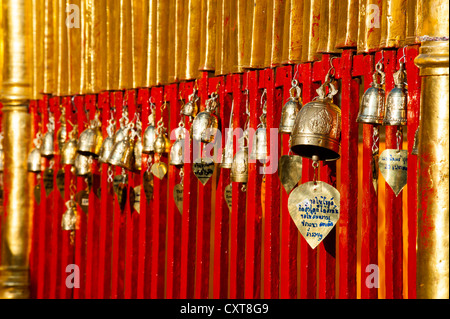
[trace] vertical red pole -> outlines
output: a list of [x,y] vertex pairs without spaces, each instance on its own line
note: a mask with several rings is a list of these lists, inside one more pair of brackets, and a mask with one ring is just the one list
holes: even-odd
[[[280,261],[281,265],[280,270],[280,298],[285,299],[297,299],[297,260],[298,238],[298,230],[290,215],[288,208],[288,201],[289,195],[282,186],[281,191],[281,252]],[[291,66],[277,68],[276,79],[276,86],[283,88],[283,95],[282,104],[276,107],[282,107],[287,101],[290,96],[290,89],[292,85],[293,73],[293,67]],[[281,134],[282,151],[282,155],[290,155],[290,148],[289,144],[290,134]]]
[[[181,268],[180,299],[190,299],[194,297],[195,271],[195,258],[194,258],[196,250],[196,218],[197,196],[197,179],[192,170],[192,144],[190,149],[186,150],[190,161],[184,165],[184,182],[183,205],[182,225],[181,234]],[[186,83],[180,87],[184,100],[187,101],[190,94],[192,94],[194,83]],[[189,132],[190,130],[191,124],[187,118],[185,118],[186,128]]]
[[[300,299],[312,299],[316,298],[316,286],[317,282],[316,275],[316,250],[311,249],[305,239],[301,235],[300,246],[301,261],[300,266]],[[294,74],[298,73],[299,78],[298,79],[302,86],[303,105],[304,105],[312,100],[316,96],[315,91],[318,85],[314,85],[312,81],[312,63],[307,63],[296,66]],[[303,159],[302,176],[302,183],[312,181],[313,177],[312,166],[312,161],[308,159]]]
[[357,263],[357,218],[358,188],[358,124],[356,121],[359,108],[359,85],[358,81],[352,78],[353,57],[354,53],[352,50],[345,50],[342,54],[336,76],[337,78],[341,79],[341,124],[342,128],[341,135],[341,156],[340,163],[341,167],[340,196],[341,196],[339,230],[339,298],[344,299],[355,299],[357,295],[356,293]]
[[[181,182],[180,173],[180,167],[172,165],[169,165],[168,180],[168,200],[167,223],[167,260],[166,283],[166,293],[165,297],[168,299],[179,299],[180,285],[181,233],[181,222],[182,212],[180,212],[176,206],[174,199],[174,187]],[[169,138],[171,138],[172,143],[176,137],[173,132],[178,127],[181,118],[180,111],[180,107],[178,91],[178,85],[176,84],[165,86],[165,91],[169,104],[170,123],[169,130]],[[185,138],[190,139],[187,131]]]
[[[402,266],[403,254],[402,227],[402,192],[397,197],[386,182],[385,201],[386,238],[385,255],[385,267],[386,299],[395,299],[402,298],[403,294],[403,264]],[[394,86],[393,74],[398,70],[398,65],[395,51],[384,51],[384,67],[386,75],[386,96]],[[397,126],[386,126],[386,149],[397,149]],[[400,145],[400,149],[402,146],[403,138],[401,138]]]
[[[242,299],[244,296],[244,282],[245,260],[245,245],[246,231],[245,227],[246,207],[246,193],[241,190],[242,185],[239,183],[233,183],[232,188],[232,208],[230,220],[230,275],[229,298],[234,299]],[[233,80],[233,97],[234,101],[233,120],[233,128],[242,128],[245,123],[244,119],[246,98],[243,94],[242,89],[243,84],[248,83],[248,72],[243,75],[236,75]],[[234,143],[236,153],[237,141],[235,138]]]
[[[111,260],[112,238],[112,226],[113,198],[114,194],[113,192],[112,183],[108,182],[108,164],[101,164],[101,195],[100,202],[101,200],[99,215],[100,213],[99,228],[99,245],[98,254],[99,256],[98,267],[95,274],[98,278],[97,294],[96,297],[100,299],[105,299],[110,297],[111,291]],[[108,127],[111,117],[110,100],[110,92],[104,92],[99,95],[99,107],[102,111],[102,133],[105,139],[108,136],[106,128]]]
[[[213,263],[213,299],[223,299],[227,298],[228,292],[228,277],[229,255],[228,251],[229,235],[229,225],[230,211],[225,200],[224,189],[231,183],[230,178],[230,169],[219,168],[220,172],[218,179],[216,191],[215,202],[214,238]],[[225,129],[233,129],[228,127],[231,115],[231,111],[232,103],[231,98],[227,93],[232,93],[233,87],[233,82],[235,75],[228,75],[226,78],[226,83],[220,95],[220,117],[222,126],[220,127],[222,134],[222,151],[225,146],[227,133]]]
[[408,198],[408,264],[407,268],[408,274],[408,299],[416,299],[416,255],[417,221],[417,156],[411,155],[413,147],[415,134],[419,124],[421,80],[419,73],[419,68],[415,65],[414,60],[418,53],[418,45],[410,46],[406,50],[406,66],[408,85],[408,111],[407,115],[408,125],[407,131],[408,149],[408,182],[407,186]]
[[[165,258],[166,225],[167,211],[167,176],[166,176],[161,180],[154,176],[154,196],[152,218],[152,233],[153,237],[152,244],[152,265],[151,272],[152,276],[151,283],[151,299],[160,299],[164,297]],[[164,87],[156,87],[152,89],[151,94],[155,99],[156,103],[156,124],[162,117],[166,130],[169,126],[168,108],[161,112],[161,108],[165,99]],[[160,156],[160,161],[168,165],[168,154],[164,154]]]
[[[261,172],[261,162],[249,159],[248,164],[247,203],[246,225],[245,276],[245,293],[244,297],[248,299],[261,299],[261,274],[262,262],[261,258],[262,238],[262,215],[261,192],[261,186],[263,175]],[[246,89],[248,89],[250,118],[249,127],[254,132],[260,122],[260,117],[262,113],[261,97],[262,92],[259,88],[259,79],[260,81],[259,71],[249,71]],[[254,138],[253,133],[249,132],[249,157],[252,150],[253,140]],[[247,115],[240,113],[243,118],[243,122],[245,123]]]

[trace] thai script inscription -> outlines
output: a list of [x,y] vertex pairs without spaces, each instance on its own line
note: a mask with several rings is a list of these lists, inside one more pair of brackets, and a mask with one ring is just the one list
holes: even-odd
[[333,197],[329,198],[323,196],[317,197],[309,199],[307,199],[302,202],[298,204],[298,211],[302,219],[301,226],[306,228],[306,237],[317,238],[320,242],[323,238],[324,233],[323,228],[334,227],[332,216],[339,214],[339,207],[337,206]]

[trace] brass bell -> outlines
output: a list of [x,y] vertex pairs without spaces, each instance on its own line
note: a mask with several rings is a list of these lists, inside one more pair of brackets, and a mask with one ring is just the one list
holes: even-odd
[[42,158],[40,150],[38,148],[34,148],[30,153],[28,156],[27,165],[27,166],[29,172],[38,173],[42,172],[43,168],[42,167]]
[[80,154],[78,154],[75,159],[74,166],[76,175],[79,176],[84,176],[90,173],[91,172],[90,167],[90,157]]
[[[308,103],[298,112],[291,137],[291,150],[297,155],[311,159],[314,156],[318,156],[319,160],[328,161],[336,160],[340,158],[340,153],[341,113],[340,109],[333,102],[332,98],[338,92],[333,84],[327,81],[316,91],[320,94],[316,99]],[[325,89],[326,84],[330,84],[330,93],[326,96]]]
[[62,230],[69,231],[74,231],[76,228],[77,223],[77,219],[76,206],[72,199],[66,203],[66,207],[67,209],[63,215],[62,214],[62,219],[61,224]]
[[114,144],[116,144],[121,141],[125,139],[129,134],[130,128],[127,126],[123,126],[119,128],[119,130],[115,133],[114,138]]
[[42,144],[40,150],[41,156],[50,158],[54,156],[55,155],[54,144],[54,135],[53,131],[48,131],[44,136],[42,139]]
[[415,133],[413,148],[412,147],[411,155],[418,155],[419,139],[419,127],[418,127]]
[[115,144],[108,161],[109,164],[121,167],[130,171],[134,171],[134,150],[135,142],[133,138],[130,136]]
[[200,99],[197,95],[197,90],[194,89],[194,90],[193,94],[189,96],[189,102],[183,105],[181,110],[181,114],[185,116],[195,117],[197,114],[199,107],[199,103]]
[[222,157],[221,168],[229,169],[232,167],[233,159],[233,146],[232,142],[230,147],[228,144],[227,142],[227,144],[223,151]]
[[[358,123],[373,124],[373,125],[382,124],[383,122],[385,110],[385,92],[382,87],[385,81],[385,74],[381,71],[382,65],[380,62],[377,66],[377,71],[373,75],[373,82],[371,83],[371,87],[367,89],[362,98],[357,120]],[[377,73],[381,75],[381,83],[378,83],[377,78]]]
[[78,144],[76,139],[70,139],[69,141],[65,143],[62,149],[61,154],[61,163],[64,165],[74,165],[77,154],[78,148]]
[[92,126],[81,133],[79,139],[78,152],[83,155],[88,156],[98,156],[100,153],[100,149],[103,142],[103,138],[101,130],[95,125],[90,125]]
[[67,131],[65,123],[62,123],[60,128],[57,133],[57,138],[59,150],[61,151],[64,146],[65,143],[67,138]]
[[383,125],[391,126],[407,125],[407,91],[405,87],[406,79],[405,63],[400,63],[400,67],[398,71],[394,74],[395,87],[390,91],[386,100],[386,107],[385,116],[383,121]]
[[196,141],[200,141],[204,143],[212,143],[214,140],[218,129],[219,123],[218,117],[213,113],[218,105],[217,100],[218,96],[217,94],[213,94],[212,98],[208,99],[206,103],[206,110],[198,114],[194,120],[191,129],[192,138]]
[[185,143],[184,139],[179,139],[175,141],[175,142],[172,146],[170,154],[170,160],[169,164],[172,165],[176,166],[185,164],[184,163],[184,143]]
[[268,157],[267,150],[267,141],[266,128],[264,127],[259,127],[256,131],[253,138],[253,144],[251,153],[250,158],[253,160],[259,160],[263,162],[268,159],[266,158]]
[[141,139],[138,135],[138,137],[135,144],[134,151],[134,170],[140,171],[142,167],[142,154],[143,144]]
[[288,100],[284,105],[282,109],[281,118],[279,129],[280,133],[290,134],[292,131],[297,113],[302,106],[300,100],[301,91],[297,80],[293,80],[292,85],[290,92],[290,96]]
[[142,152],[146,154],[149,154],[155,151],[154,146],[156,138],[156,129],[154,125],[149,125],[144,132],[143,141],[143,147]]
[[113,137],[109,137],[105,138],[102,144],[99,154],[98,162],[101,164],[107,164],[112,151],[114,146],[114,141]]
[[243,145],[243,137],[240,141],[240,149],[236,152],[231,168],[231,172],[230,177],[232,182],[244,183],[248,183],[248,147]]
[[158,154],[170,153],[170,142],[167,137],[163,134],[160,134],[156,139],[154,145],[154,152]]

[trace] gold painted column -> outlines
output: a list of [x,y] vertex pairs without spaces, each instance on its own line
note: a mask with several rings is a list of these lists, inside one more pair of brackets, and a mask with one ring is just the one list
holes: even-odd
[[31,78],[29,64],[31,50],[28,46],[30,34],[30,17],[29,2],[25,0],[2,0],[4,60],[2,90],[0,99],[3,104],[4,156],[4,194],[5,210],[2,217],[2,225],[0,254],[0,299],[10,299],[29,298],[29,246],[31,219],[29,207],[29,198],[23,194],[29,194],[27,178],[27,164],[28,147],[30,140],[30,117],[27,107],[31,92],[30,86]]
[[449,0],[431,0],[423,2],[422,19],[422,45],[418,56],[415,61],[420,70],[422,78],[421,107],[421,115],[419,136],[418,179],[418,228],[417,251],[417,299],[449,299],[449,108],[449,44],[448,39],[449,33],[448,18]]

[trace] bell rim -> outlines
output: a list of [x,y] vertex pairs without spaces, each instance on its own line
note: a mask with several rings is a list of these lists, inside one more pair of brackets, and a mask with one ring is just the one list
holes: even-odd
[[231,174],[230,178],[231,182],[240,183],[247,183],[248,181],[248,175],[244,176],[241,174],[237,175]]
[[[297,136],[292,138],[291,150],[293,153],[305,158],[312,159],[313,156],[318,154],[302,154],[297,151],[298,148],[307,147],[320,150],[328,156],[321,156],[319,155],[319,159],[325,161],[334,161],[340,159],[340,143],[335,139],[328,138],[324,137],[320,137],[313,135],[307,135],[303,134],[302,136]],[[323,145],[319,145],[322,140]],[[328,145],[328,147],[322,146],[324,145]]]
[[362,116],[363,115],[359,116],[358,114],[358,117],[356,121],[357,123],[368,124],[376,125],[383,124],[384,117],[366,115]]

